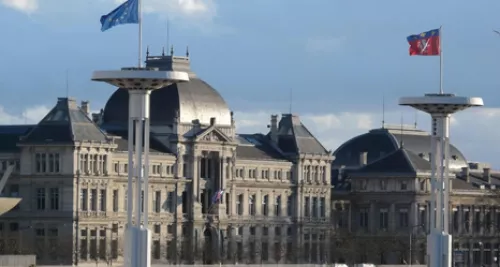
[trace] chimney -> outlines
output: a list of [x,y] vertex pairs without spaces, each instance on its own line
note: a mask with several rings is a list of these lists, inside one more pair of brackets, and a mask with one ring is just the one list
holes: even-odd
[[81,101],[81,109],[88,117],[90,114],[90,106],[89,101]]
[[216,118],[215,117],[211,117],[210,120],[210,126],[212,126],[216,125]]
[[489,168],[483,168],[483,179],[489,184],[491,184],[492,180],[491,182],[491,172],[490,174],[491,169]]
[[467,167],[462,167],[462,174],[461,172],[462,176],[466,179],[464,180],[469,183],[470,181],[470,177],[469,168]]
[[194,119],[196,120],[192,120],[193,128],[194,131],[197,132],[201,129],[200,119],[199,121],[199,119]]
[[360,155],[359,162],[360,166],[364,166],[367,165],[367,152],[361,152]]
[[271,115],[270,128],[270,132],[271,140],[275,143],[279,142],[278,141],[278,115]]

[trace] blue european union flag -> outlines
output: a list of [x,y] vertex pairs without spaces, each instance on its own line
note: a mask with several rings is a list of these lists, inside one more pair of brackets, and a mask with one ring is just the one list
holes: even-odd
[[138,0],[128,0],[106,15],[103,15],[100,20],[101,24],[102,24],[101,31],[105,31],[117,25],[124,24],[135,24],[139,23],[139,19]]

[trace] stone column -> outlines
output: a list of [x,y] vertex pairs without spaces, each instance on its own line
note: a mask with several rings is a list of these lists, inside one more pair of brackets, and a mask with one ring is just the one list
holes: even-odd
[[86,260],[87,262],[90,258],[91,238],[90,234],[91,230],[92,229],[88,227],[86,228],[87,230],[87,237],[86,235],[87,243],[87,253]]
[[193,192],[194,198],[194,202],[200,202],[200,180],[199,182],[200,176],[199,170],[200,168],[200,158],[199,154],[196,152],[194,153],[192,161],[193,161],[192,174]]
[[177,183],[176,186],[175,192],[174,194],[176,197],[174,201],[176,217],[180,219],[182,218],[182,205],[183,207],[182,199],[182,195],[183,189],[180,183]]
[[426,202],[425,208],[426,220],[426,232],[429,232],[431,228],[432,223],[430,219],[431,212],[435,212],[433,211],[431,211],[430,204],[427,200]]
[[[352,204],[350,203],[346,205],[348,205],[348,216],[347,220],[348,228],[349,230],[353,230],[352,227]],[[370,221],[372,220],[370,219],[369,219]]]
[[281,216],[288,216],[287,212],[288,210],[288,206],[287,208],[288,202],[288,194],[281,192]]
[[457,233],[455,234],[461,235],[463,232],[463,227],[464,229],[463,223],[464,225],[463,215],[464,217],[463,207],[462,205],[458,205],[457,207],[458,217],[458,226]]
[[[229,215],[237,215],[236,212],[236,203],[238,196],[236,193],[236,186],[233,184],[232,184],[230,193],[231,197],[231,201],[229,203],[230,206],[229,209],[230,210]],[[232,229],[234,235],[234,228],[233,230]]]
[[376,221],[377,223],[376,217],[377,219],[376,212],[376,207],[374,202],[371,202],[370,204],[369,217],[368,222],[369,220],[369,229],[371,232],[375,232],[376,228]]
[[[418,216],[418,204],[417,202],[413,202],[411,203],[410,212],[410,223],[409,227],[415,228],[417,228],[413,226],[419,225]],[[421,230],[419,229],[412,229],[412,232],[415,232],[415,230]]]
[[100,253],[100,237],[101,239],[100,232],[100,228],[97,228],[96,226],[96,234],[95,238],[96,242],[96,257],[98,260],[98,261],[102,260],[100,258],[99,251]]
[[482,206],[480,208],[479,206],[480,212],[480,231],[479,231],[481,235],[483,235],[485,231],[485,224],[484,226],[485,220],[484,221],[485,215],[485,208],[486,207]]
[[211,163],[210,154],[208,153],[206,153],[204,158],[205,164],[205,177],[202,178],[208,179],[207,180],[211,178],[210,175],[212,175],[208,172],[211,170],[210,166],[212,162]]
[[475,213],[476,207],[472,205],[470,206],[469,217],[469,223],[470,227],[469,228],[471,233],[475,233],[474,225],[475,223]]
[[388,227],[390,231],[391,231],[395,230],[397,225],[396,224],[396,208],[394,203],[393,202],[390,206],[388,217],[389,217]]
[[275,245],[274,247],[275,241],[275,226],[273,225],[266,225],[268,228],[268,235],[269,236],[265,237],[268,247],[268,258],[267,263],[271,263],[275,262]]
[[258,216],[262,215],[262,192],[261,190],[257,190],[256,195],[256,199],[254,201],[256,213]]

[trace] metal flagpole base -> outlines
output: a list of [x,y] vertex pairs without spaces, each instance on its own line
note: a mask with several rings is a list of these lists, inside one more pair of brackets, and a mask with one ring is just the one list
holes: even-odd
[[[184,82],[189,81],[189,76],[186,72],[170,71],[161,71],[151,68],[122,68],[122,70],[110,71],[97,71],[93,73],[92,80],[103,82],[125,89],[129,91],[129,141],[128,145],[129,155],[129,164],[134,161],[134,168],[133,173],[129,171],[128,195],[129,199],[127,206],[127,221],[125,248],[125,266],[130,267],[151,267],[151,232],[147,229],[148,225],[148,202],[144,200],[144,212],[140,211],[142,202],[141,193],[148,197],[148,171],[142,172],[143,168],[148,170],[149,166],[149,158],[147,154],[149,153],[149,99],[151,91],[163,88],[173,83]],[[133,161],[134,149],[131,133],[133,130],[135,125],[136,140],[135,155],[137,160]],[[133,176],[135,176],[136,186],[134,194],[132,188]],[[132,212],[135,211],[135,223],[132,219]],[[143,138],[143,135],[148,137]]]
[[[141,226],[137,227],[135,225],[126,229],[125,242],[126,249],[125,258],[125,262],[124,266],[129,267],[151,267],[151,231],[148,229]],[[140,249],[136,249],[139,247]]]

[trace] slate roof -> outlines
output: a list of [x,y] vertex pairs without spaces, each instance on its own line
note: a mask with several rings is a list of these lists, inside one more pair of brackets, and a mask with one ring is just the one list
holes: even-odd
[[305,126],[300,120],[298,116],[291,114],[282,114],[282,116],[278,126],[278,146],[284,153],[297,154],[307,153],[312,154],[329,154],[328,150],[327,150]]
[[430,162],[422,158],[411,151],[405,148],[401,148],[367,165],[351,172],[356,173],[387,173],[408,174],[415,175],[421,172],[430,172],[431,169]]
[[264,160],[287,160],[285,156],[281,152],[271,145],[270,141],[267,136],[260,134],[239,134],[236,138],[237,145],[236,152],[238,160],[239,159]]
[[67,98],[59,98],[57,104],[26,136],[22,137],[20,143],[25,144],[44,144],[49,143],[70,144],[79,141],[87,141],[106,142],[109,140],[105,133],[98,128],[92,121],[77,105],[75,100]]
[[[401,147],[401,143],[403,143],[403,147],[417,155],[421,155],[427,160],[430,152],[430,134],[422,130],[405,128],[404,130],[393,128],[372,129],[367,133],[355,137],[347,141],[338,148],[333,154],[336,157],[332,164],[334,168],[339,168],[340,166],[353,167],[359,166],[360,153],[367,152],[367,159],[368,163],[373,162],[388,154],[395,151]],[[454,146],[450,144],[450,169],[459,170],[463,167],[468,167],[467,161],[463,154]]]
[[473,185],[473,184],[463,180],[459,178],[453,178],[455,179],[451,179],[452,185],[452,189],[459,190],[480,190],[479,187]]
[[[181,83],[175,83],[160,89],[152,91],[150,101],[150,117],[151,125],[171,125],[177,118],[182,123],[190,123],[197,118],[202,124],[207,125],[210,123],[210,118],[216,117],[219,125],[231,125],[231,113],[226,102],[217,90],[201,79],[191,70],[189,57],[182,57],[167,55],[161,56],[147,56],[146,61],[146,67],[153,67],[163,71],[169,71],[174,70],[188,73],[190,81]],[[103,122],[107,124],[128,125],[128,103],[129,95],[127,90],[117,89],[109,99],[104,108]]]
[[37,125],[0,125],[0,152],[15,152],[19,150],[19,148],[17,145],[21,137],[25,135]]
[[[168,138],[160,138],[156,136],[152,133],[150,133],[150,152],[157,153],[163,153],[172,154],[172,151],[169,149]],[[117,146],[116,151],[128,151],[128,134],[127,130],[118,130],[108,130],[107,133],[112,137],[119,137],[115,139],[115,143]],[[134,137],[134,148],[135,146],[135,135]]]

